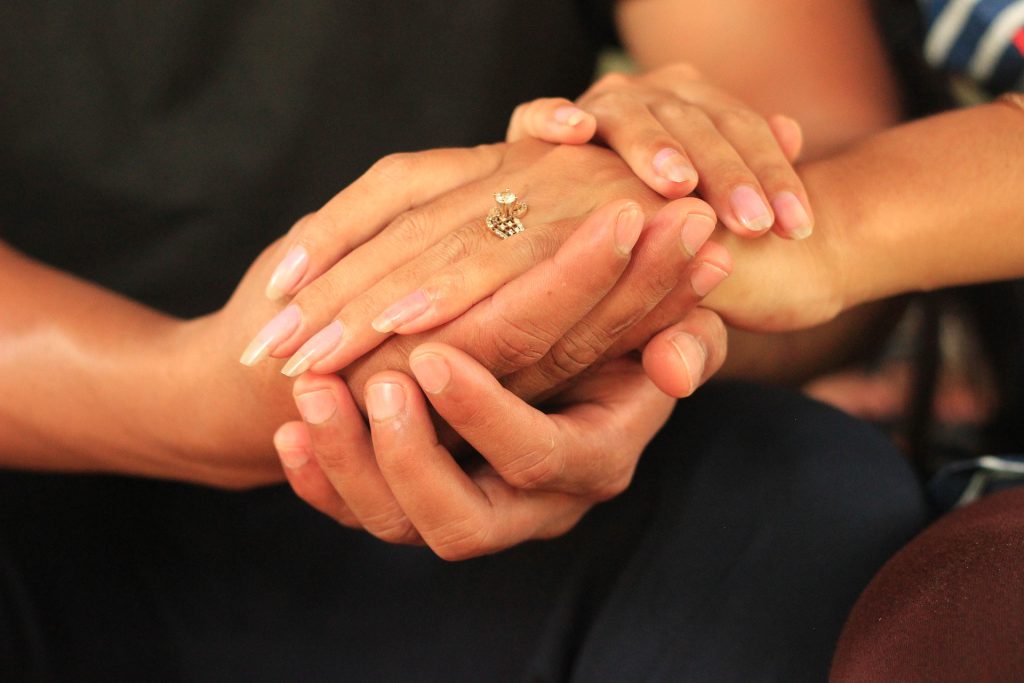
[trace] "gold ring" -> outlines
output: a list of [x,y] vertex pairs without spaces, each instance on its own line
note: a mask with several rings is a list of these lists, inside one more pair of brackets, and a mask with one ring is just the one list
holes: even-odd
[[487,227],[499,237],[505,239],[521,232],[525,229],[519,217],[526,213],[528,207],[526,203],[519,201],[517,195],[508,189],[493,194],[497,205],[488,212],[486,220]]

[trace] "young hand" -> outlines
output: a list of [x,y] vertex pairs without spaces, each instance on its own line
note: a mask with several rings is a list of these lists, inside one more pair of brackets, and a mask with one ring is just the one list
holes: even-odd
[[759,235],[771,228],[782,238],[803,239],[812,233],[814,220],[807,194],[791,163],[798,157],[802,143],[801,127],[792,119],[777,115],[766,119],[735,98],[710,85],[689,65],[677,64],[636,76],[614,73],[603,77],[575,102],[560,98],[540,99],[518,106],[511,119],[506,139],[511,142],[530,137],[554,143],[583,144],[597,139],[619,154],[650,188],[668,198],[682,197],[696,190],[715,210],[721,221],[736,234],[748,237]]

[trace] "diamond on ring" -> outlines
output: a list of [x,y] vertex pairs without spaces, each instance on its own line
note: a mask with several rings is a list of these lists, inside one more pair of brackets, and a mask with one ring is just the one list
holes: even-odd
[[493,194],[497,205],[488,212],[486,220],[487,227],[499,237],[505,239],[521,232],[525,229],[519,217],[526,213],[528,207],[526,203],[518,200],[517,194],[508,189]]

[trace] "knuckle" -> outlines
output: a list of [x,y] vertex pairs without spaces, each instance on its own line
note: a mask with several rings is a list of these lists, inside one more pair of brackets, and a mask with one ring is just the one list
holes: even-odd
[[767,123],[762,117],[751,110],[740,107],[728,107],[715,114],[713,118],[716,127],[725,134],[744,133],[754,130],[764,130],[770,134]]
[[422,210],[413,209],[401,213],[391,224],[389,231],[389,237],[393,243],[411,245],[416,252],[425,251],[433,242],[431,223],[426,218]]
[[395,544],[408,544],[417,539],[418,535],[410,520],[401,512],[388,511],[362,520],[364,528],[377,538],[385,542]]
[[576,330],[570,332],[552,348],[547,357],[550,367],[546,373],[550,379],[559,382],[577,375],[588,368],[600,359],[605,350],[611,345],[613,339],[607,332],[591,324],[581,323]]
[[393,153],[381,158],[370,167],[368,175],[389,183],[401,181],[416,171],[418,165],[417,155],[413,153]]
[[329,271],[315,279],[304,287],[294,298],[294,303],[305,312],[314,312],[327,305],[332,305],[338,311],[345,302],[345,289],[343,284],[335,279]]
[[500,361],[504,364],[504,368],[519,368],[532,365],[544,357],[554,340],[550,332],[545,330],[541,326],[523,321],[513,321],[501,315],[497,333],[494,338],[494,350]]
[[526,448],[514,458],[505,463],[500,473],[507,483],[518,489],[528,490],[539,489],[550,485],[562,475],[562,471],[554,454],[555,450],[554,440],[550,439],[542,448]]
[[633,78],[621,72],[610,72],[598,79],[592,86],[592,91],[596,92],[611,89],[615,89],[623,87],[631,83]]
[[449,561],[458,561],[467,559],[491,552],[496,549],[492,544],[490,529],[476,518],[463,518],[450,522],[423,535],[427,544],[440,558]]
[[324,209],[320,209],[319,211],[312,212],[304,215],[297,220],[288,231],[289,236],[301,235],[304,234],[310,230],[310,223],[314,221],[319,213],[324,213]]
[[607,116],[613,113],[620,112],[623,108],[627,106],[631,98],[626,94],[619,90],[600,90],[587,97],[587,107],[591,113],[598,117]]
[[662,119],[678,121],[691,121],[696,118],[705,116],[704,111],[699,107],[684,101],[674,96],[665,96],[657,98],[652,104],[651,108],[658,117]]
[[423,287],[432,301],[439,302],[449,302],[457,299],[467,291],[467,277],[464,266],[457,264],[446,267],[443,272],[430,279]]
[[466,226],[450,233],[443,238],[439,246],[443,260],[447,262],[454,262],[459,261],[475,253],[480,247],[478,236],[480,232],[479,228],[471,229]]
[[607,478],[594,488],[592,496],[594,500],[600,502],[612,499],[622,494],[631,484],[635,467],[630,467],[622,471],[618,472],[613,476]]

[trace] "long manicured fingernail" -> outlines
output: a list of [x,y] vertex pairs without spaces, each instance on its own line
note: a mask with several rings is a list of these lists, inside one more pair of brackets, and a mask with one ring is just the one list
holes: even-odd
[[660,176],[674,183],[681,183],[696,180],[697,176],[696,172],[690,164],[686,161],[685,157],[676,150],[671,148],[666,148],[661,150],[653,157],[652,164],[656,173]]
[[399,415],[405,408],[405,394],[404,389],[401,385],[394,383],[381,382],[368,386],[366,393],[366,404],[369,415],[375,421],[384,421]]
[[309,261],[308,251],[302,245],[296,245],[290,249],[274,271],[266,288],[266,296],[272,300],[278,299],[292,291],[302,278],[306,271]]
[[425,353],[410,358],[410,367],[417,381],[425,392],[432,394],[438,394],[446,388],[451,379],[451,369],[444,358],[434,353]]
[[425,312],[430,306],[430,301],[423,290],[418,290],[404,297],[386,309],[372,321],[371,325],[377,332],[388,333],[401,326],[417,318]]
[[696,389],[700,384],[704,373],[707,357],[707,351],[701,342],[691,334],[685,333],[680,333],[671,337],[670,342],[676,350],[686,368],[690,381],[691,388]]
[[794,239],[804,239],[812,234],[813,228],[811,220],[804,206],[792,191],[784,191],[775,195],[771,201],[778,222],[788,235]]
[[333,393],[329,390],[318,390],[311,392],[300,394],[295,397],[297,407],[305,422],[315,425],[321,425],[335,415],[337,406]]
[[638,240],[644,225],[644,215],[641,209],[636,204],[631,204],[620,211],[616,220],[615,235],[616,246],[623,254],[629,254]]
[[705,262],[697,266],[691,276],[691,285],[694,291],[698,296],[702,297],[706,296],[728,276],[728,272],[713,264]]
[[748,185],[742,185],[734,189],[730,197],[730,204],[736,217],[744,227],[753,231],[762,232],[770,228],[773,222],[773,217],[769,209],[760,195],[754,188]]
[[284,366],[281,371],[286,376],[295,377],[306,371],[315,363],[337,347],[343,337],[343,328],[340,321],[335,320],[306,341]]
[[681,237],[684,248],[692,258],[706,242],[714,230],[716,224],[714,219],[706,215],[694,213],[687,216],[681,228]]
[[283,341],[293,334],[301,322],[301,311],[296,305],[292,304],[277,313],[255,336],[246,348],[240,358],[240,362],[244,365],[252,367],[265,358]]
[[563,106],[556,109],[553,114],[553,117],[557,123],[571,127],[575,127],[585,119],[585,112],[577,107],[571,106]]

